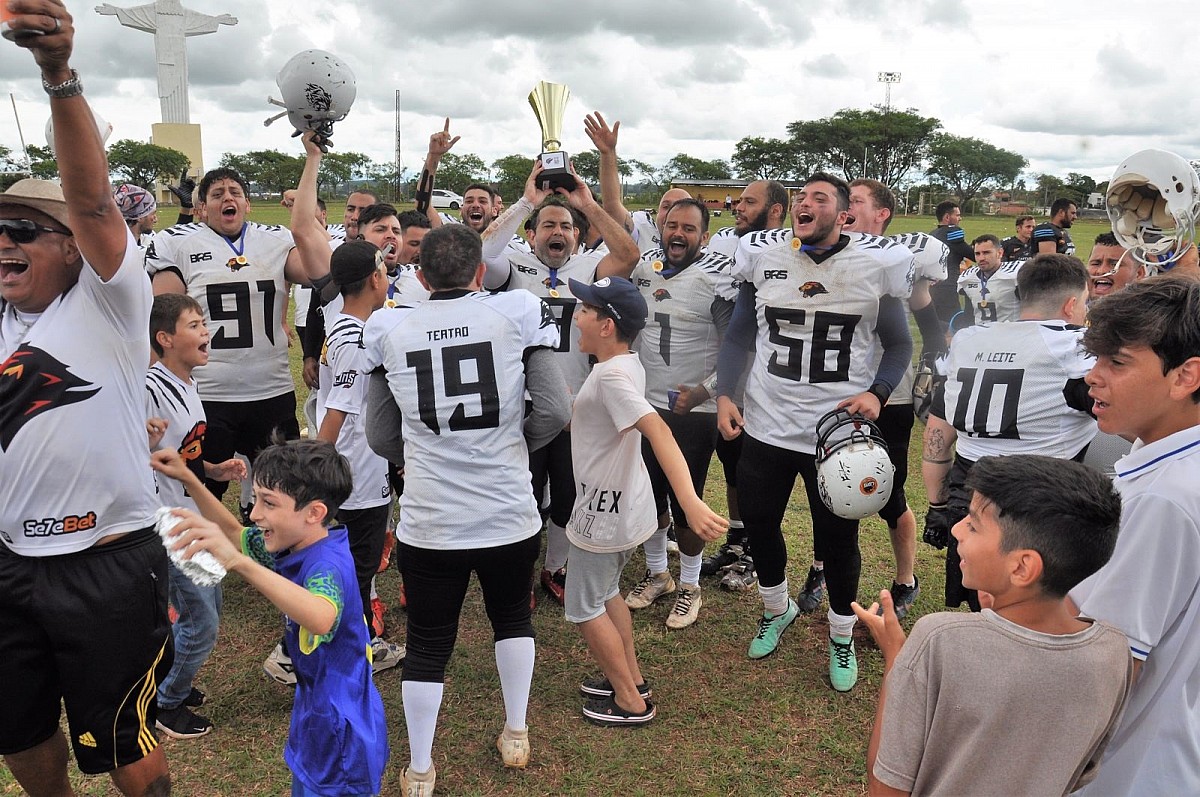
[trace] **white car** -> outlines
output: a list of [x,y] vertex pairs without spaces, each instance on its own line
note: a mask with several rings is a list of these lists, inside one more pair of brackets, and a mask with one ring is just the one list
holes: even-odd
[[454,192],[443,189],[434,189],[432,192],[432,204],[434,208],[441,209],[447,208],[453,210],[459,209],[464,201],[462,196]]

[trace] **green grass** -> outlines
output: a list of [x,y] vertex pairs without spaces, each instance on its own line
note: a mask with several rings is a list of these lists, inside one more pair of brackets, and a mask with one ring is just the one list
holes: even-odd
[[[611,794],[853,795],[865,793],[864,760],[881,674],[881,657],[863,631],[857,631],[861,680],[850,694],[835,694],[828,685],[825,611],[798,619],[773,657],[753,663],[744,656],[761,606],[756,593],[734,594],[719,591],[714,580],[704,580],[704,605],[697,625],[678,633],[665,630],[667,600],[635,614],[635,635],[644,671],[654,685],[660,717],[647,728],[606,730],[582,722],[577,684],[594,669],[578,632],[540,592],[534,619],[539,649],[528,716],[534,756],[527,771],[504,770],[493,747],[504,719],[490,631],[477,588],[468,593],[457,647],[449,669],[434,752],[439,794],[500,795]],[[219,643],[196,683],[210,695],[203,712],[217,727],[211,735],[194,741],[164,741],[177,795],[287,795],[291,778],[281,758],[291,709],[291,691],[264,678],[260,664],[280,635],[281,619],[268,602],[236,576],[226,580],[224,613]],[[859,594],[864,603],[889,585],[894,574],[886,526],[872,518],[861,525],[863,565]],[[408,760],[398,669],[376,679],[387,711],[392,757],[384,778],[383,795],[399,794],[399,770]],[[802,489],[794,491],[785,522],[790,557],[788,572],[793,591],[803,583],[811,551],[811,527]],[[944,554],[919,544],[916,570],[923,588],[911,618],[941,608]],[[378,590],[390,607],[388,637],[403,641],[403,613],[395,607],[399,578],[393,570],[377,577]],[[907,496],[920,520],[927,506],[920,478],[920,423],[914,428]],[[1007,235],[1012,226],[1006,218],[968,217],[963,224],[969,237],[986,232]],[[80,795],[114,795],[107,777],[86,778],[73,771],[72,781]],[[726,508],[723,477],[714,459],[705,499],[720,512]],[[286,212],[276,205],[256,205],[251,218],[268,223],[286,223]],[[897,217],[892,232],[933,229],[931,217]],[[1101,225],[1080,221],[1073,230],[1082,253]],[[625,587],[632,586],[644,567],[640,552],[626,570]],[[6,770],[0,768],[0,795],[21,793]],[[293,373],[299,385],[299,348],[292,348]],[[342,205],[330,203],[330,220],[341,219]],[[714,219],[713,230],[730,223],[728,216]]]

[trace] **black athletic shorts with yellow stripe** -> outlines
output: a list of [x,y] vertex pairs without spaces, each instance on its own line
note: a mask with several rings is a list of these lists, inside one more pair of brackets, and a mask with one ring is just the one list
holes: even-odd
[[156,687],[171,665],[170,623],[167,614],[167,555],[156,532],[151,528],[130,533],[111,543],[68,554],[46,557],[22,557],[0,546],[0,754],[12,754],[31,749],[50,738],[58,730],[63,702],[66,706],[70,738],[80,770],[88,774],[104,773],[140,760],[155,750]]

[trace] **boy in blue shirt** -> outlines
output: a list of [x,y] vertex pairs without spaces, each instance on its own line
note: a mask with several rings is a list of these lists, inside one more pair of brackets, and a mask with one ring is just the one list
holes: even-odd
[[254,526],[245,528],[202,484],[172,449],[154,453],[151,464],[157,471],[182,481],[205,517],[179,509],[174,547],[190,554],[207,549],[230,571],[237,572],[285,613],[286,634],[297,676],[297,690],[284,757],[293,774],[292,797],[378,795],[388,751],[383,703],[372,681],[369,638],[344,527],[328,528],[325,524],[352,490],[350,466],[331,444],[320,441],[299,441],[266,448],[254,462]]

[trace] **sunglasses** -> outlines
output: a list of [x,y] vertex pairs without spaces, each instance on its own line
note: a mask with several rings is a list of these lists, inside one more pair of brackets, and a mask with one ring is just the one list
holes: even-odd
[[23,219],[0,219],[0,233],[6,233],[15,244],[27,244],[33,242],[44,233],[53,233],[63,235],[72,235],[69,231],[51,228],[39,225],[32,221]]

